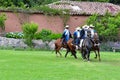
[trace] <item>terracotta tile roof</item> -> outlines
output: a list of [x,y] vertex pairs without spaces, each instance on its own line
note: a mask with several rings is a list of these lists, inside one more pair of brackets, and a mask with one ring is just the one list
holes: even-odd
[[108,11],[114,15],[115,14],[119,12],[120,12],[120,6],[112,4],[113,3],[109,3],[97,2],[87,2],[73,1],[58,1],[60,2],[56,2],[48,5],[50,8],[61,9],[69,9],[70,10],[70,14],[73,15],[83,15],[83,14],[87,15],[91,15],[95,13],[98,13],[99,15],[103,15],[107,12],[105,11]]

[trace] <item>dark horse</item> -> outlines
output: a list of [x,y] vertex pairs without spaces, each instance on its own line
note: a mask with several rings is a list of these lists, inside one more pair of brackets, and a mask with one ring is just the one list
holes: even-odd
[[74,57],[77,58],[76,56],[76,52],[72,51],[69,47],[70,46],[68,46],[70,42],[71,44],[71,39],[68,41],[66,45],[63,45],[62,43],[62,39],[60,38],[56,40],[54,44],[55,44],[55,48],[56,54],[56,56],[58,52],[59,53],[61,57],[62,55],[60,52],[61,47],[62,48],[65,48],[67,51],[65,55],[66,58],[69,51],[70,52],[71,52]]
[[[87,59],[88,62],[90,60],[89,57],[90,57],[90,51],[94,51],[95,52],[95,55],[96,55],[95,58],[97,58],[97,55],[98,55],[99,58],[99,61],[101,61],[101,59],[100,59],[100,47],[99,47],[100,44],[99,44],[99,38],[98,38],[98,35],[96,34],[94,35],[94,38],[92,39],[89,36],[87,38],[84,39],[83,43],[82,43],[82,49],[81,49],[82,57],[83,59]],[[97,50],[97,53],[96,53]],[[98,53],[98,54],[97,54]]]

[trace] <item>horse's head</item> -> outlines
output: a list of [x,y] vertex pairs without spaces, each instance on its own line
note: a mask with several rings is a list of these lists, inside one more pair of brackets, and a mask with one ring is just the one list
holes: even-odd
[[94,42],[97,47],[98,45],[99,47],[100,43],[99,37],[97,33],[95,33],[94,36]]
[[87,37],[89,37],[90,39],[91,35],[91,31],[90,30],[86,30],[87,32]]

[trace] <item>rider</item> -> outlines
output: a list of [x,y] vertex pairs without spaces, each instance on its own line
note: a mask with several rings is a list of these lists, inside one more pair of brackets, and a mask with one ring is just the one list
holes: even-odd
[[89,29],[91,33],[91,39],[94,43],[94,34],[95,36],[96,34],[99,41],[99,37],[97,31],[93,28],[96,27],[91,24],[89,27]]
[[80,41],[80,34],[81,28],[79,27],[77,27],[73,34],[74,40],[74,44],[78,46],[76,47],[79,47]]
[[88,25],[84,25],[82,28],[82,30],[80,32],[80,49],[82,46],[83,41],[87,36],[87,31],[85,30],[88,30],[89,26]]
[[91,24],[90,23],[89,29],[91,32],[91,38],[93,38],[95,33],[97,32],[94,30],[94,26]]
[[72,38],[72,36],[69,30],[69,25],[66,25],[61,38],[63,39],[62,44],[65,45],[66,45],[68,40],[71,38]]

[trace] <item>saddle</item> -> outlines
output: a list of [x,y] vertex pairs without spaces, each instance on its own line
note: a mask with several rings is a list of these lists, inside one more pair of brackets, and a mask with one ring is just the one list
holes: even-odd
[[63,38],[62,37],[62,41],[61,42],[63,46],[67,45],[67,44]]

